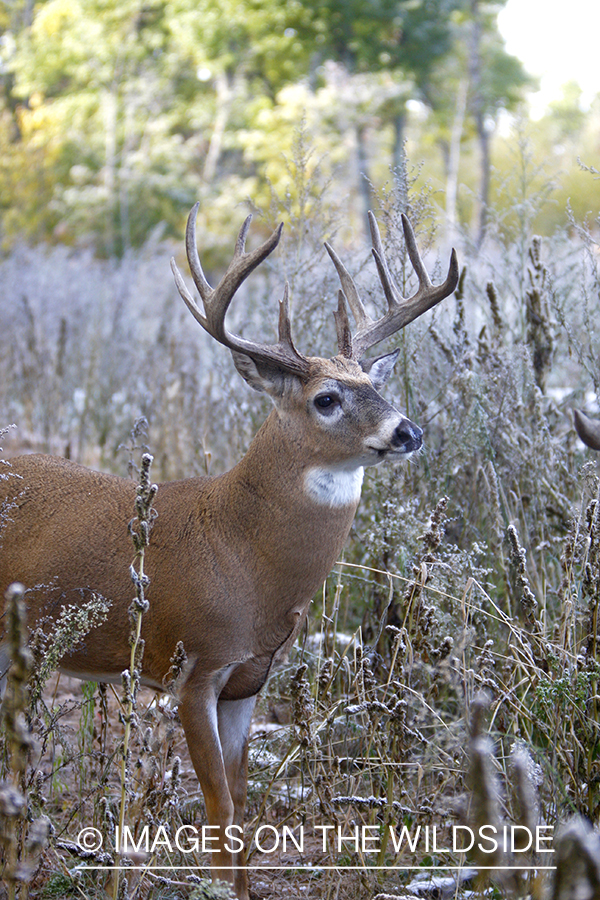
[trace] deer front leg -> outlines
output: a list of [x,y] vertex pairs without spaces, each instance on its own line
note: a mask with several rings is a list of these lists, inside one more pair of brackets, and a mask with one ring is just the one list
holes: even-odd
[[[217,709],[218,715],[218,726],[222,749],[222,753],[230,795],[234,805],[234,813],[233,824],[237,827],[235,832],[242,840],[247,791],[248,769],[248,737],[251,720],[256,700],[255,696],[241,700],[233,701],[219,701]],[[248,881],[246,868],[246,854],[245,848],[234,854],[235,874],[234,883],[237,896],[245,899],[248,895]]]
[[[219,676],[195,676],[193,672],[184,686],[179,712],[190,754],[204,797],[208,824],[218,828],[213,844],[211,873],[213,880],[221,879],[235,885],[237,880],[232,849],[235,843],[225,830],[234,823],[235,806],[230,792],[222,750],[217,711]],[[239,900],[248,900],[247,885],[243,884],[238,893]]]

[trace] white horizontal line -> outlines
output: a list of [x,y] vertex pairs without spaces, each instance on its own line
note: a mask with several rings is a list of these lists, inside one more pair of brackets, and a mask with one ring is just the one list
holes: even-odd
[[479,871],[556,871],[556,866],[485,866],[479,865],[429,866],[334,866],[317,864],[311,865],[296,865],[292,863],[286,865],[268,866],[249,865],[243,866],[212,866],[208,864],[203,866],[188,866],[182,865],[160,866],[156,865],[150,866],[141,865],[119,866],[89,866],[84,863],[80,863],[73,868],[77,869],[96,870],[100,871],[165,870],[180,871],[225,870],[240,869],[260,871],[278,870],[285,871],[291,869],[313,871],[317,870],[350,871],[356,870],[365,871],[383,870],[408,871],[462,871],[468,868],[475,868]]

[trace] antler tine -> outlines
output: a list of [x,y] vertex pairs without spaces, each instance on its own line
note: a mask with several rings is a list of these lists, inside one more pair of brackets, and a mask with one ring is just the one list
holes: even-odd
[[278,335],[280,344],[289,346],[297,354],[292,340],[289,296],[289,283],[285,281],[283,297],[279,302],[279,312]]
[[369,209],[368,216],[371,237],[373,246],[372,252],[387,302],[390,309],[398,304],[401,298],[393,283],[389,270],[383,246],[377,221],[373,213]]
[[195,300],[189,292],[174,258],[172,256],[170,263],[176,286],[180,295],[188,308],[194,317],[202,326],[205,330],[209,331],[208,323],[205,317],[202,313]]
[[412,225],[405,215],[401,213],[401,219],[408,255],[419,282],[419,290],[415,296],[408,301],[403,298],[393,282],[383,247],[377,222],[373,213],[369,211],[368,216],[373,245],[372,251],[388,304],[390,308],[400,304],[413,301],[417,295],[430,293],[434,288],[419,253]]
[[190,213],[186,229],[186,250],[192,275],[203,302],[210,333],[219,341],[226,343],[225,315],[235,293],[242,283],[254,269],[269,255],[279,242],[283,226],[282,222],[269,238],[251,253],[245,253],[245,242],[252,218],[251,214],[245,219],[237,238],[233,257],[224,275],[216,288],[212,289],[204,276],[197,252],[196,227],[196,218],[199,204],[196,204]]
[[[204,275],[198,255],[196,241],[196,229],[195,225],[199,203],[198,201],[193,207],[188,217],[186,228],[185,242],[187,259],[193,279],[202,299],[205,309],[213,292],[211,287]],[[189,292],[173,256],[170,262],[176,285],[181,297],[192,314],[205,330],[210,331],[209,323],[198,306],[195,300]]]
[[[404,298],[393,282],[385,254],[378,225],[374,215],[370,210],[368,215],[373,247],[372,251],[388,306],[388,312],[378,320],[373,320],[367,313],[358,293],[355,283],[330,245],[326,243],[325,247],[337,270],[342,286],[338,311],[335,315],[340,355],[360,360],[368,349],[402,328],[453,292],[457,286],[459,273],[456,252],[452,250],[448,274],[443,284],[436,286],[432,285],[418,250],[413,230],[406,216],[402,215],[402,222],[408,254],[419,281],[419,288],[411,298]],[[354,336],[348,339],[349,329],[345,300],[347,299],[355,319],[357,328]]]
[[[246,218],[241,228],[237,238],[234,253],[234,259],[243,256],[245,252],[245,243],[252,219],[252,214],[249,214]],[[282,226],[280,222],[280,230]]]
[[341,282],[343,291],[347,300],[358,328],[366,327],[372,320],[367,314],[357,289],[354,281],[336,253],[329,244],[325,241],[325,247],[334,264]]
[[417,245],[414,231],[410,222],[404,213],[401,213],[401,219],[408,255],[416,275],[417,275],[420,287],[432,287],[431,282],[428,274],[423,264]]
[[452,249],[448,273],[445,281],[440,285],[433,285],[426,270],[418,250],[414,232],[407,217],[402,214],[402,222],[408,255],[419,282],[419,286],[415,294],[409,298],[404,298],[392,280],[375,217],[369,211],[369,220],[373,244],[373,254],[382,286],[388,303],[388,312],[381,318],[358,330],[353,340],[353,357],[360,359],[369,348],[398,331],[451,294],[458,284],[459,271],[456,253]]
[[334,311],[334,316],[336,328],[339,355],[349,359],[353,357],[352,350],[352,336],[347,309],[347,299],[343,290],[338,290],[338,306],[337,311]]
[[407,303],[416,302],[422,294],[426,297],[427,303],[420,308],[416,315],[420,315],[449,295],[455,290],[459,279],[459,269],[456,251],[452,248],[450,256],[450,260],[447,277],[441,285],[433,286],[421,259],[412,227],[406,216],[402,213],[402,223],[409,257],[414,270],[418,277],[420,287],[416,294]]
[[245,253],[245,243],[252,216],[246,218],[238,235],[232,260],[217,287],[213,289],[204,275],[197,251],[196,234],[196,216],[200,204],[196,203],[189,214],[186,229],[186,250],[191,273],[203,303],[204,314],[189,292],[173,258],[171,266],[179,293],[194,317],[211,336],[231,350],[246,354],[254,359],[273,364],[299,375],[306,375],[308,368],[307,359],[297,352],[292,342],[289,312],[289,292],[287,284],[280,304],[279,325],[279,344],[270,345],[250,341],[229,332],[225,326],[225,317],[233,296],[242,283],[255,268],[272,252],[279,242],[283,226],[282,222],[269,238],[253,251]]
[[193,279],[203,301],[206,304],[213,290],[205,277],[202,268],[198,255],[196,237],[196,223],[197,215],[200,204],[196,202],[189,214],[187,219],[185,239],[186,253]]

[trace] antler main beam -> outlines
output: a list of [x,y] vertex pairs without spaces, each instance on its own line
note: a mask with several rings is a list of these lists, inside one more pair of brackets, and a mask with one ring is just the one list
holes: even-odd
[[335,266],[341,281],[343,297],[347,300],[358,328],[349,343],[346,339],[343,347],[339,335],[348,335],[349,325],[341,323],[341,317],[347,314],[341,298],[336,319],[341,355],[360,360],[368,349],[401,329],[452,293],[458,284],[459,272],[456,252],[452,249],[447,279],[438,286],[432,284],[420,256],[412,227],[406,216],[402,213],[402,223],[408,255],[419,282],[419,288],[411,298],[405,298],[393,282],[385,255],[378,226],[373,213],[369,211],[369,222],[373,246],[372,251],[388,306],[388,312],[378,320],[373,320],[367,313],[352,278],[331,246],[326,242],[325,246]]
[[278,245],[283,227],[281,223],[270,237],[252,252],[245,252],[245,244],[252,217],[247,217],[238,235],[232,260],[217,287],[213,289],[205,277],[198,255],[196,237],[196,221],[199,203],[195,203],[188,217],[186,231],[186,253],[193,280],[202,300],[203,312],[189,292],[175,261],[171,258],[171,266],[178,291],[195,319],[213,338],[231,350],[245,354],[258,362],[273,364],[302,376],[308,372],[308,361],[295,349],[292,338],[289,308],[289,290],[286,282],[283,298],[280,302],[278,344],[264,344],[250,341],[228,331],[225,326],[225,317],[233,296],[246,278]]
[[[239,233],[231,262],[216,288],[212,288],[204,275],[198,254],[196,238],[196,221],[199,203],[195,203],[189,215],[186,230],[186,252],[191,273],[202,302],[202,309],[188,290],[174,259],[171,264],[178,291],[192,314],[203,328],[216,340],[233,351],[245,354],[257,362],[275,366],[302,377],[307,377],[310,367],[308,359],[298,352],[293,344],[289,307],[289,291],[286,283],[279,310],[278,343],[267,344],[251,341],[228,331],[225,324],[226,314],[234,295],[245,279],[278,245],[282,230],[282,224],[255,250],[246,253],[245,244],[252,217],[247,217]],[[331,246],[326,243],[325,247],[335,266],[341,281],[337,310],[335,314],[339,356],[360,361],[368,349],[396,332],[434,306],[456,289],[459,275],[456,253],[452,249],[447,279],[440,285],[432,285],[419,253],[413,230],[406,216],[402,215],[402,223],[408,254],[420,285],[412,297],[406,299],[393,282],[375,216],[369,211],[369,222],[373,246],[372,251],[388,306],[387,314],[374,321],[366,311],[353,279]],[[356,333],[351,333],[346,303],[350,306],[356,325]]]

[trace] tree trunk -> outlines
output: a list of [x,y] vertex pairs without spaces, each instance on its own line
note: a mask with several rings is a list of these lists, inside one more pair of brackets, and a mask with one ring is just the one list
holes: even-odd
[[489,135],[486,128],[483,115],[476,117],[476,126],[480,151],[480,194],[479,209],[476,244],[479,249],[484,240],[487,223],[487,213],[489,202],[490,180],[490,168]]
[[476,225],[476,247],[480,247],[484,240],[487,215],[487,209],[489,198],[490,170],[489,138],[485,126],[485,117],[484,100],[481,89],[481,48],[482,26],[480,11],[480,0],[471,0],[472,27],[469,66],[469,77],[472,88],[472,110],[475,122],[480,151],[480,186]]
[[116,190],[117,120],[117,88],[113,85],[104,94],[105,146],[105,161],[103,177],[107,198],[106,244],[108,253],[112,257],[116,254],[115,217],[117,203]]
[[131,231],[130,222],[129,189],[131,174],[129,166],[129,158],[134,146],[134,131],[133,127],[134,109],[134,102],[131,96],[127,96],[124,108],[124,132],[123,145],[120,156],[121,162],[119,169],[119,201],[120,235],[121,252],[125,254],[131,247]]
[[446,224],[448,241],[452,242],[457,230],[457,206],[459,167],[460,163],[461,143],[466,109],[468,86],[468,80],[464,77],[459,84],[456,100],[455,111],[452,126],[450,144],[448,149],[446,183]]
[[392,163],[395,180],[399,191],[399,198],[401,210],[406,211],[408,200],[408,181],[405,149],[404,145],[405,137],[406,110],[404,108],[394,116],[393,125],[393,138]]
[[208,184],[212,181],[215,175],[222,148],[225,133],[229,118],[234,96],[234,91],[231,77],[229,73],[219,73],[215,78],[217,107],[213,129],[210,139],[203,170],[203,178]]
[[371,183],[369,176],[367,152],[366,145],[366,126],[359,123],[356,128],[357,162],[358,190],[362,208],[362,220],[366,229],[368,220],[367,212],[372,208]]

